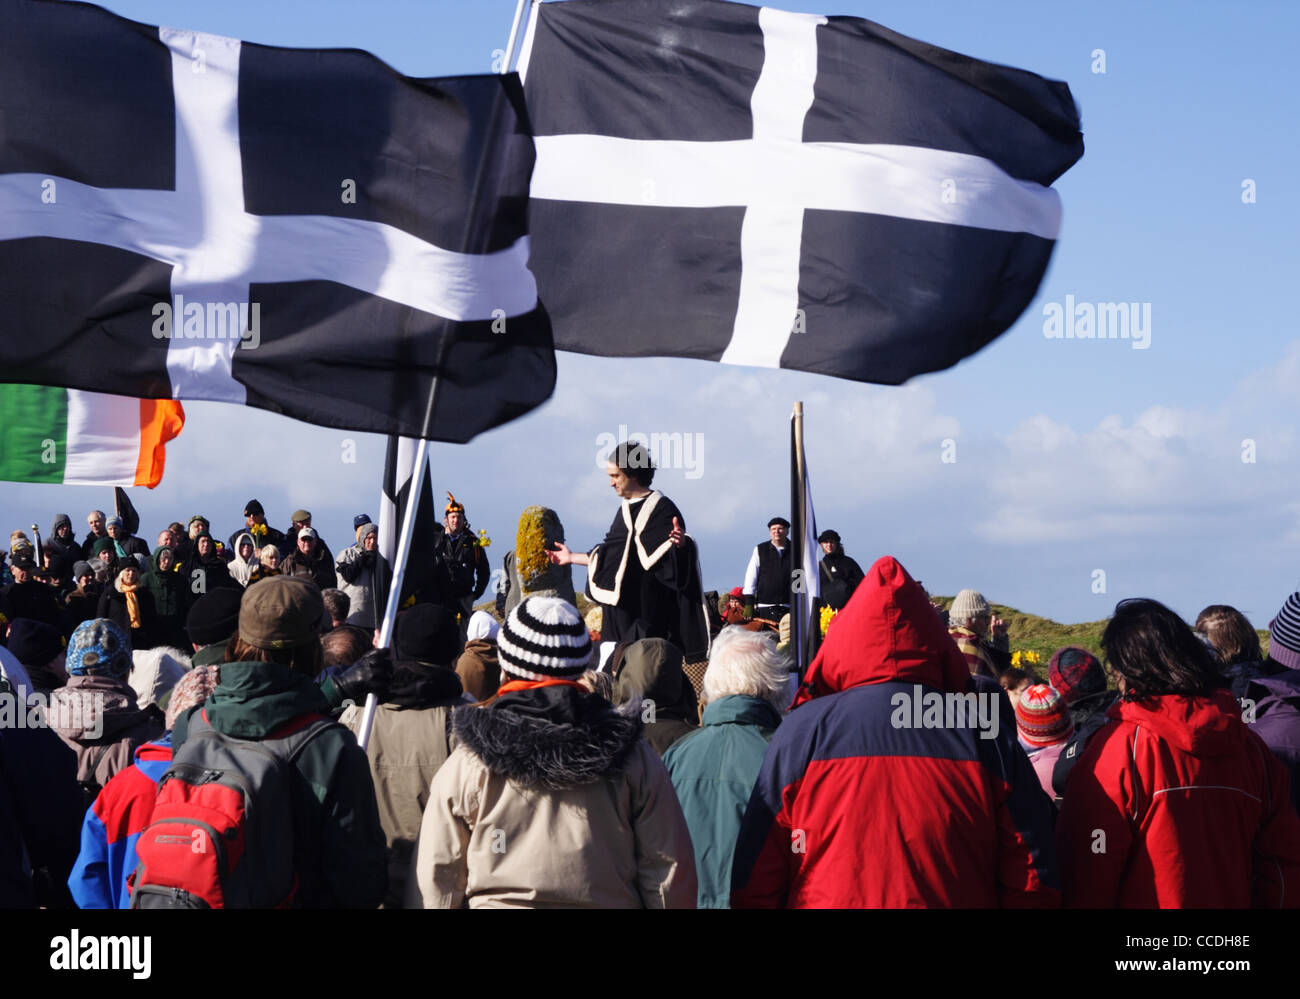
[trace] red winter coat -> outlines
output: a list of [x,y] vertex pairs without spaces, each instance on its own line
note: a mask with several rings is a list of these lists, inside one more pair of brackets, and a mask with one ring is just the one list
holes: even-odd
[[[922,589],[893,558],[882,558],[872,566],[831,628],[792,712],[774,734],[742,822],[732,873],[732,907],[977,907],[1058,905],[1051,806],[1017,738],[1014,716],[1001,689],[971,677],[965,661]],[[911,725],[912,713],[899,714],[899,705],[930,696],[978,692],[998,725],[993,739],[970,725]]]
[[1120,701],[1108,711],[1108,723],[1095,734],[1069,778],[1058,828],[1058,852],[1061,859],[1066,905],[1073,907],[1197,907],[1300,906],[1300,821],[1290,800],[1288,771],[1242,722],[1237,704],[1227,690],[1208,697],[1156,696],[1140,702]]

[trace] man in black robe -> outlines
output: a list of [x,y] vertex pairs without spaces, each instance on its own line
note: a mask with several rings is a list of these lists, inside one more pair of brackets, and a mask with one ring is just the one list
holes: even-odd
[[709,645],[708,621],[703,596],[696,545],[685,533],[681,512],[669,498],[649,488],[655,471],[647,451],[642,445],[623,443],[611,454],[606,470],[622,504],[604,541],[586,554],[575,554],[561,541],[549,555],[557,565],[579,564],[588,566],[587,596],[602,605],[602,640],[626,643],[646,638],[663,638],[683,650],[687,663],[706,657]]

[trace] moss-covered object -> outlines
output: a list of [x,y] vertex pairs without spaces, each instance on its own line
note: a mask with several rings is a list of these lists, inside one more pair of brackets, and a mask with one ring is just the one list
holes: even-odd
[[555,511],[541,506],[529,506],[521,515],[518,527],[515,551],[516,568],[523,593],[527,595],[542,590],[572,589],[570,568],[553,565],[547,554],[557,543],[565,540],[563,525]]

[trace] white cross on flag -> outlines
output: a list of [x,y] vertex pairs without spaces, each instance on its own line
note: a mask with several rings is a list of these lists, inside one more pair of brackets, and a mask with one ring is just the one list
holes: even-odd
[[899,383],[916,374],[949,367],[1004,332],[1032,300],[1061,225],[1060,201],[1049,185],[1083,154],[1077,111],[1067,86],[1020,70],[988,64],[910,39],[863,19],[798,14],[711,0],[571,0],[536,6],[520,62],[537,149],[530,214],[534,269],[559,349],[615,356],[675,355],[751,365],[793,368],[872,382]]
[[458,442],[529,411],[550,396],[556,375],[548,325],[527,266],[526,201],[533,154],[518,78],[490,75],[424,81],[401,76],[367,52],[275,49],[212,35],[137,24],[90,5],[11,0],[0,8],[0,356],[0,379],[143,397],[217,400],[257,406],[327,426],[420,436],[433,377],[442,379],[428,437]]

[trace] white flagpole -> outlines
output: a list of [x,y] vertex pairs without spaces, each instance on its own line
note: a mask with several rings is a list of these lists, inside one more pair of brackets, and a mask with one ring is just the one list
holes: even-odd
[[[388,598],[377,644],[378,648],[389,648],[405,572],[414,526],[428,462],[428,445],[427,434],[432,423],[439,377],[435,375],[427,406],[422,436],[419,440],[412,472],[414,477],[408,495],[407,505],[395,555]],[[509,71],[525,10],[530,0],[518,0],[500,73],[504,75]],[[375,694],[371,692],[367,696],[357,740],[363,751],[367,748],[378,702]]]

